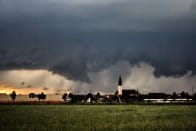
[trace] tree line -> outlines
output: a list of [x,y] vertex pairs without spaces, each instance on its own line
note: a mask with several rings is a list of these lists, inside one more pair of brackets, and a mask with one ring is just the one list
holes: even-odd
[[[47,95],[42,92],[43,93],[38,94],[32,93],[29,94],[29,98],[34,99],[38,99],[40,101],[41,100],[45,100]],[[14,90],[10,95],[11,98],[14,102],[17,96],[16,92]]]
[[[183,90],[182,92],[177,94],[178,93],[172,92],[174,93],[170,95],[163,93],[158,93],[140,94],[138,92],[138,95],[123,94],[122,96],[118,96],[118,93],[116,92],[112,95],[102,95],[98,92],[95,94],[89,93],[85,95],[75,95],[72,93],[64,93],[62,96],[62,100],[63,98],[64,102],[68,103],[68,102],[72,103],[85,102],[119,102],[119,100],[122,100],[124,102],[139,101],[141,101],[145,99],[173,99],[174,101],[177,99],[184,99],[191,100],[189,99],[196,100],[196,93],[195,93],[192,95],[188,94],[190,93],[185,93]],[[31,99],[45,100],[47,96],[47,95],[42,92],[42,93],[39,94],[31,93],[27,96]],[[14,102],[17,96],[17,95],[15,91],[13,91],[10,95],[11,98]]]

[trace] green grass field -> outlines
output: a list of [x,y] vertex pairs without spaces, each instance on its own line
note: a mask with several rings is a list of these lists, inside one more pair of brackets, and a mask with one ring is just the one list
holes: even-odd
[[196,130],[196,106],[186,106],[164,105],[160,106],[156,105],[0,105],[0,130],[3,131],[7,130],[22,131],[34,130],[69,131],[73,130],[77,131],[100,130],[173,130]]

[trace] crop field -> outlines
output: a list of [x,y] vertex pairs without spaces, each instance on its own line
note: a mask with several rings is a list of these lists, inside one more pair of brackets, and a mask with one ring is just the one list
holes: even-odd
[[56,131],[71,131],[73,130],[77,131],[108,130],[146,130],[186,130],[196,130],[196,106],[192,105],[185,106],[181,105],[0,105],[0,130],[3,131],[9,130],[28,131],[33,131],[38,130],[43,131],[47,130]]

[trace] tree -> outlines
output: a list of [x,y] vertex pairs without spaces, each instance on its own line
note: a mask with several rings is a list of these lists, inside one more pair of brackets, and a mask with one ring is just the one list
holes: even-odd
[[194,101],[195,99],[196,101],[196,93],[194,93],[192,97]]
[[68,95],[66,94],[68,93],[64,93],[62,97],[63,100],[66,101]]
[[30,93],[29,96],[29,98],[36,98],[38,96],[34,93]]
[[87,96],[87,98],[93,98],[93,97],[92,93],[88,93]]
[[37,97],[40,101],[41,99],[44,100],[46,99],[46,96],[42,91],[42,93],[37,95]]
[[16,98],[16,96],[17,96],[15,91],[13,91],[10,95],[11,98],[14,102]]
[[33,98],[32,99],[37,97],[38,96],[34,93],[29,93],[29,98]]
[[118,96],[118,91],[116,91],[114,95],[114,99],[113,97],[114,101],[119,101],[117,102],[121,103],[121,100],[119,94]]
[[114,95],[115,96],[119,95],[118,94],[118,91],[116,91]]
[[100,99],[101,95],[99,92],[97,92],[96,97],[96,101],[98,101]]
[[89,99],[89,102],[91,102],[95,100],[92,93],[88,93],[87,96],[87,102]]
[[185,97],[188,101],[191,97],[188,92],[185,94]]
[[173,92],[172,97],[174,100],[178,97],[177,96],[176,92]]
[[74,96],[72,93],[69,93],[68,96],[71,100],[71,102],[74,102],[75,101]]
[[186,98],[186,94],[183,90],[180,95],[182,99],[183,98]]

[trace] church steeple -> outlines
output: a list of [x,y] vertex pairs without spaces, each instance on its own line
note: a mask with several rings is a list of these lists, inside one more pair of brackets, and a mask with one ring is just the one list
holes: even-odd
[[122,80],[121,75],[119,78],[118,85],[121,86],[122,86]]
[[120,75],[118,83],[118,94],[119,96],[122,95],[122,87],[123,89],[122,84],[122,79]]

